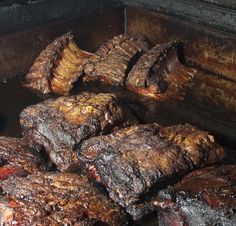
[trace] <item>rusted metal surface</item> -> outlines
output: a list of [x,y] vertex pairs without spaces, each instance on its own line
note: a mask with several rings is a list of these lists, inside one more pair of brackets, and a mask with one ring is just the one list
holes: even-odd
[[94,50],[102,43],[113,36],[117,34],[123,33],[124,27],[123,9],[119,8],[118,9],[103,13],[86,19],[69,21],[62,21],[43,26],[23,32],[13,34],[0,37],[0,80],[23,74],[28,71],[28,70],[38,55],[45,47],[50,42],[57,37],[69,31],[73,31],[77,40],[78,44],[82,49],[89,50]]
[[220,108],[224,108],[228,110],[236,113],[236,86],[235,82],[217,77],[213,75],[199,71],[198,72],[195,78],[194,84],[191,89],[192,96],[193,94],[197,100],[201,102],[209,102],[213,103],[216,107]]
[[185,56],[188,63],[196,65],[204,69],[223,76],[236,82],[236,35],[211,29],[195,24],[189,23],[184,20],[179,19],[154,12],[128,8],[127,11],[127,32],[132,34],[139,33],[146,35],[151,40],[152,44],[170,41],[173,40],[185,40]]
[[186,46],[186,59],[188,63],[198,66],[204,70],[208,70],[217,75],[219,75],[229,79],[229,80],[236,81],[236,37],[225,36],[221,36],[209,34],[205,33],[198,35],[196,34],[195,38],[189,41]]

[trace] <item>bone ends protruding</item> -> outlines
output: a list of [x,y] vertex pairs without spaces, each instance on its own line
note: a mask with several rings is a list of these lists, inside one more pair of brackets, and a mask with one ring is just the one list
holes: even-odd
[[183,99],[186,91],[187,87],[189,87],[197,71],[195,69],[187,67],[182,64],[179,59],[179,51],[181,47],[181,42],[172,41],[174,42],[159,44],[157,45],[142,55],[136,64],[129,73],[126,83],[128,89],[141,95],[149,97],[155,99],[159,101],[178,100]]
[[67,33],[57,38],[42,51],[34,63],[29,72],[26,76],[26,81],[24,86],[29,88],[37,92],[44,94],[54,93],[62,95],[68,95],[70,91],[73,87],[73,83],[77,81],[83,73],[83,69],[87,58],[89,58],[92,54],[79,49],[75,42],[74,37],[71,33]]

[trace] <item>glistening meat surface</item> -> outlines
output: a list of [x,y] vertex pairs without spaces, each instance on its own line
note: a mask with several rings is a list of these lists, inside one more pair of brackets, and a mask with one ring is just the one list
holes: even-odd
[[10,225],[14,224],[19,225],[54,225],[58,226],[67,225],[101,225],[122,226],[127,224],[126,217],[122,209],[115,204],[99,191],[89,183],[87,177],[70,173],[46,173],[28,176],[27,178],[11,178],[0,183],[3,193],[2,197],[0,200],[0,218],[2,225]]
[[133,217],[136,220],[152,211],[148,205],[142,206],[142,203],[151,196],[152,192],[160,189],[167,185],[171,182],[172,183],[181,176],[197,168],[214,163],[222,159],[224,155],[223,149],[215,142],[213,137],[206,132],[198,130],[190,125],[181,125],[170,127],[163,127],[157,124],[149,124],[145,125],[137,125],[122,129],[106,136],[100,136],[87,140],[79,147],[78,152],[80,160],[84,163],[88,175],[104,185],[108,192],[110,197],[126,209]]
[[76,169],[79,167],[79,161],[77,157],[77,153],[74,150],[76,146],[80,144],[80,142],[93,136],[106,133],[117,127],[133,124],[136,120],[135,118],[127,108],[119,103],[115,95],[103,93],[96,94],[85,92],[75,96],[62,97],[45,101],[36,105],[30,106],[23,110],[20,116],[20,121],[23,131],[24,138],[30,146],[39,150],[44,148],[52,161],[60,171],[68,171]]
[[74,83],[82,76],[85,63],[87,58],[88,58],[93,54],[80,50],[76,44],[73,36],[71,33],[67,33],[57,38],[44,49],[40,54],[35,61],[26,77],[26,81],[24,85],[25,86],[35,91],[39,92],[43,94],[54,93],[58,94],[67,95],[73,87],[73,83]]
[[127,75],[129,70],[144,51],[148,50],[148,45],[142,36],[133,37],[125,34],[121,34],[113,37],[112,39],[108,41],[104,44],[96,51],[94,55],[89,58],[85,68],[85,73],[86,75],[85,80],[99,80],[105,83],[115,85],[124,85]]
[[156,199],[153,200],[152,204],[157,207],[159,215],[160,226],[168,226],[185,225],[189,226],[200,225],[222,225],[229,226],[236,225],[236,215],[235,211],[236,207],[236,165],[219,165],[217,166],[213,166],[197,170],[187,175],[176,185],[160,192],[159,193]]
[[52,168],[52,164],[48,163],[44,157],[38,152],[28,147],[25,141],[20,138],[6,137],[1,136],[0,139],[0,180],[3,180],[13,175],[25,175],[40,172],[45,172],[51,169]]
[[164,101],[176,99],[182,99],[186,90],[186,88],[190,85],[196,71],[195,69],[186,67],[181,63],[179,59],[178,52],[181,46],[179,42],[173,42],[167,43],[158,44],[151,49],[146,52],[141,56],[128,75],[126,82],[127,88],[132,91],[141,95],[160,101]]

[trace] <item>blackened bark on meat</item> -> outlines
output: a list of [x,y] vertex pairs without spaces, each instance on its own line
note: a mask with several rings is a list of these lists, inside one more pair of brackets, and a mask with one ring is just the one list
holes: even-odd
[[218,166],[215,166],[204,168],[200,170],[197,170],[185,176],[175,187],[175,191],[184,191],[191,196],[196,196],[205,202],[210,206],[214,208],[221,208],[227,210],[225,211],[230,211],[236,208],[236,165],[222,165]]
[[175,186],[159,192],[158,196],[153,200],[152,205],[156,206],[158,210],[160,225],[165,226],[184,225],[225,225],[227,226],[236,225],[236,215],[235,211],[236,207],[236,165],[221,165],[219,166],[213,166],[194,171],[186,176]]
[[79,226],[109,226],[109,225],[103,222],[96,219],[87,219],[85,220],[80,222]]
[[127,209],[136,221],[148,213],[152,211],[152,207],[142,204],[144,198],[148,199],[155,190],[160,189],[167,185],[172,181],[196,168],[211,164],[222,159],[224,154],[223,150],[207,132],[200,131],[189,125],[183,125],[171,127],[162,127],[156,124],[141,125],[133,126],[115,132],[109,135],[92,138],[84,142],[78,149],[79,157],[85,163],[85,167],[88,175],[104,185],[112,199]]
[[81,50],[77,46],[71,33],[67,33],[57,38],[42,51],[34,63],[29,72],[26,76],[26,81],[24,86],[43,94],[54,93],[58,94],[67,95],[73,87],[73,83],[75,83],[83,73],[84,65],[86,61],[92,54]]
[[115,85],[124,85],[126,77],[131,67],[136,61],[142,53],[148,49],[148,45],[142,36],[133,37],[123,34],[114,37],[98,49],[93,56],[88,59],[88,64],[86,64],[85,71],[86,76],[84,80],[99,80],[105,83]]
[[[29,225],[38,225],[43,226],[50,225],[50,223],[55,223],[50,221],[50,219],[47,219],[47,211],[45,211],[41,205],[31,202],[14,198],[13,196],[1,196],[0,199],[0,225],[9,226],[16,224],[14,225],[20,225],[24,226]],[[42,220],[43,218],[43,222],[39,222]]]
[[1,220],[5,221],[9,225],[14,222],[21,225],[88,225],[101,225],[122,226],[127,225],[126,216],[122,209],[110,200],[96,188],[89,184],[87,177],[76,174],[68,173],[47,173],[43,174],[30,175],[26,178],[11,178],[5,181],[0,184],[3,192],[3,198],[0,204],[0,208]]
[[24,136],[29,145],[37,149],[45,148],[51,160],[60,171],[68,171],[73,170],[79,167],[79,161],[76,153],[74,149],[82,141],[93,136],[106,133],[120,126],[126,126],[137,122],[128,109],[118,103],[117,98],[112,94],[103,94],[105,93],[96,94],[84,92],[76,96],[65,97],[61,97],[57,99],[51,99],[35,105],[28,107],[21,113],[20,120]]
[[6,137],[0,137],[0,180],[3,180],[13,175],[25,175],[40,172],[44,172],[50,170],[52,166],[51,164],[46,162],[46,161],[40,153],[34,150],[29,148],[24,140],[20,138]]
[[159,44],[155,46],[151,49],[142,55],[135,65],[131,70],[129,74],[126,82],[127,88],[141,95],[149,97],[160,101],[175,100],[182,99],[186,90],[186,88],[190,85],[195,73],[196,73],[195,69],[186,67],[179,61],[178,52],[180,48],[180,43],[176,42],[167,43]]
[[221,226],[231,226],[236,224],[236,217],[230,218],[227,217],[222,210],[216,210],[210,207],[205,203],[200,201],[195,198],[190,199],[180,194],[176,195],[176,201],[174,205],[161,211],[158,211],[159,216],[158,225],[161,226],[172,226],[181,225],[192,226],[199,225],[206,226],[210,225]]

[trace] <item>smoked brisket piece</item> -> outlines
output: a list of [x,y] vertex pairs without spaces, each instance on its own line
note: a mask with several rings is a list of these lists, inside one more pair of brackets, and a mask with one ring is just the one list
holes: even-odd
[[23,131],[24,138],[30,146],[40,150],[44,148],[52,161],[60,171],[68,171],[76,169],[79,165],[77,154],[74,148],[82,141],[93,136],[106,133],[117,127],[134,123],[136,120],[126,108],[118,103],[117,98],[112,94],[99,93],[99,94],[85,92],[75,96],[62,97],[55,99],[51,99],[32,106],[27,107],[20,115],[20,121]]
[[13,175],[25,175],[50,170],[50,164],[46,162],[46,160],[42,157],[40,153],[36,151],[29,148],[26,144],[23,139],[19,138],[7,137],[2,137],[4,136],[0,137],[0,180],[3,180]]
[[185,66],[179,61],[178,52],[180,48],[180,43],[176,42],[172,42],[170,43],[165,43],[156,45],[141,56],[128,75],[126,82],[127,88],[141,95],[153,98],[159,101],[163,101],[177,99],[182,99],[184,95],[185,89],[189,86],[191,81],[193,77],[196,72],[193,68],[189,68]]
[[26,81],[25,86],[43,94],[53,93],[65,95],[69,93],[73,86],[73,83],[76,82],[83,73],[84,66],[85,60],[91,56],[91,53],[86,52],[79,49],[75,42],[72,33],[67,33],[62,36],[58,37],[43,50],[35,61],[29,72],[26,76]]
[[159,221],[159,226],[170,226],[183,225],[190,226],[201,225],[203,226],[208,225],[229,226],[236,225],[236,165],[222,165],[218,166],[213,166],[194,171],[186,176],[176,185],[160,192],[159,191],[158,197],[153,202],[154,206],[158,207]]
[[170,127],[163,127],[157,124],[149,124],[145,125],[137,125],[125,128],[106,136],[98,136],[85,141],[78,149],[79,157],[85,164],[86,173],[98,182],[102,183],[109,193],[110,198],[111,198],[127,210],[133,217],[136,220],[147,214],[151,210],[148,205],[142,207],[142,202],[150,197],[153,191],[158,190],[162,188],[170,183],[174,183],[176,179],[194,169],[217,162],[223,158],[224,152],[222,148],[215,142],[213,137],[206,132],[200,131],[189,125],[182,125]]
[[68,173],[48,173],[42,174],[40,173],[35,175],[31,175],[26,178],[10,178],[1,183],[2,193],[2,198],[0,201],[0,214],[3,225],[12,225],[13,222],[18,225],[70,225],[102,225],[121,226],[126,225],[126,217],[124,212],[104,194],[90,184],[87,177],[76,174]]
[[93,56],[88,59],[88,63],[85,68],[86,80],[99,80],[105,83],[115,85],[124,85],[127,74],[131,66],[135,63],[137,59],[142,53],[148,49],[148,45],[142,36],[132,37],[134,36],[129,36],[125,34],[121,34],[113,37],[112,39],[108,41],[97,50]]

